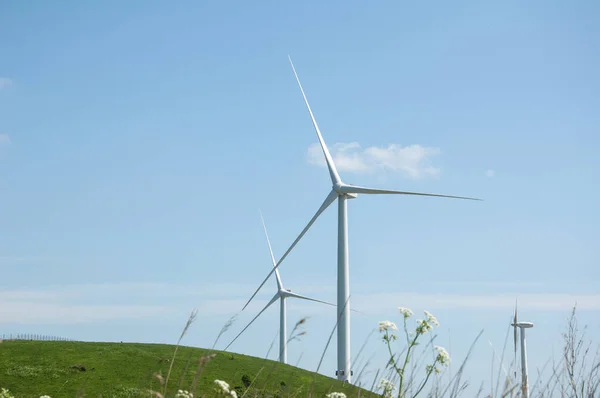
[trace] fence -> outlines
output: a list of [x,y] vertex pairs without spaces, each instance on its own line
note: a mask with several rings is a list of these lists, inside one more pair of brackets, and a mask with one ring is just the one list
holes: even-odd
[[18,340],[39,341],[68,341],[73,342],[78,340],[74,340],[62,337],[56,336],[45,335],[37,334],[3,334],[0,339],[0,341]]

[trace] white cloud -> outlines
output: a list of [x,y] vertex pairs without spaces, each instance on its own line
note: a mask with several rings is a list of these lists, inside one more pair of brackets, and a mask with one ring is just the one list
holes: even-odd
[[11,85],[12,85],[12,80],[8,78],[6,78],[0,77],[0,89],[8,87]]
[[[430,158],[439,154],[440,149],[432,147],[424,147],[417,144],[404,147],[398,144],[390,144],[386,147],[378,147],[374,146],[362,148],[358,142],[337,143],[329,149],[338,170],[360,174],[370,174],[387,171],[400,174],[413,179],[418,179],[426,177],[434,177],[439,175],[441,170],[430,165]],[[307,158],[310,164],[326,167],[325,159],[319,144],[315,142],[308,147]]]
[[486,176],[489,178],[491,178],[495,176],[495,171],[490,169],[489,168],[486,172]]
[[10,137],[6,134],[0,133],[0,145],[5,144],[9,144],[10,142]]

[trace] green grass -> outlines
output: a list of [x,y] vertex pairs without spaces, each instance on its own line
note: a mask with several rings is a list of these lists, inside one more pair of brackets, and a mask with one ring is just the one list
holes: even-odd
[[[162,392],[163,388],[155,373],[166,377],[175,346],[154,344],[75,342],[25,341],[5,341],[0,344],[0,387],[8,388],[16,398],[39,397],[46,394],[53,398],[82,396],[91,397],[149,397],[148,389]],[[180,346],[173,367],[168,386],[168,396],[173,396],[178,388],[191,391],[195,377],[198,383],[195,396],[215,396],[214,379],[224,380],[242,396],[246,390],[241,377],[247,375],[253,382],[245,396],[287,397],[304,396],[323,397],[331,391],[345,392],[348,396],[375,396],[370,393],[350,385],[344,385],[337,380],[274,361],[237,354],[215,351],[216,356],[206,363],[205,368],[198,373],[198,360],[213,351],[203,349]],[[74,368],[74,366],[85,366],[85,371]]]

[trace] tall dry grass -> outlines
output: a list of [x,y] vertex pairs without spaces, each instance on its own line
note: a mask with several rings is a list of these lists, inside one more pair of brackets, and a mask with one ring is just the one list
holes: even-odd
[[[475,337],[468,351],[461,361],[457,370],[452,374],[448,368],[432,376],[430,388],[426,389],[419,377],[427,363],[435,359],[432,354],[437,335],[428,334],[429,339],[420,348],[417,354],[413,353],[406,362],[404,371],[399,373],[399,367],[390,365],[399,362],[407,353],[406,347],[396,352],[390,351],[389,363],[374,370],[374,378],[368,384],[364,379],[370,373],[365,370],[371,363],[373,356],[368,358],[364,357],[364,350],[368,340],[364,342],[354,359],[354,364],[361,364],[355,383],[367,391],[389,397],[394,396],[401,398],[421,396],[431,398],[456,398],[464,396],[470,384],[465,378],[468,363],[474,349],[482,335],[483,329]],[[537,378],[529,387],[531,398],[546,398],[550,397],[571,398],[600,398],[600,346],[586,339],[586,325],[582,329],[578,324],[575,305],[567,320],[567,326],[562,335],[564,344],[560,359],[549,358],[542,369],[537,369]],[[507,344],[512,328],[508,326],[502,351],[499,357],[493,347],[490,374],[490,380],[482,381],[475,396],[485,398],[522,398],[522,392],[518,373],[513,373],[514,363],[505,364]],[[271,361],[267,367],[262,367],[245,389],[241,397],[273,397],[268,388],[268,381],[277,374],[277,369],[282,365],[276,361]],[[297,397],[301,396],[316,397],[315,388],[316,378],[338,324],[339,318],[334,325],[322,352],[311,383],[296,390],[287,392],[287,397]],[[204,395],[197,391],[197,381],[204,368],[216,354],[214,349],[219,339],[231,328],[235,319],[234,315],[223,327],[214,342],[211,353],[198,359],[198,364],[193,381],[189,388],[195,397]],[[181,341],[188,332],[197,317],[194,310],[186,323],[175,347],[169,370],[165,379],[161,381],[162,393],[152,392],[157,397],[168,398],[167,389],[172,367]],[[287,343],[298,341],[307,331],[302,329],[306,326],[307,318],[302,318],[295,324]],[[396,386],[396,394],[385,393],[377,382],[384,378]],[[542,376],[550,365],[550,376],[543,381]],[[267,358],[277,338],[276,335],[267,352]],[[259,375],[263,375],[263,383],[258,385]],[[402,391],[398,392],[399,382],[403,383]],[[244,374],[243,368],[235,375]]]

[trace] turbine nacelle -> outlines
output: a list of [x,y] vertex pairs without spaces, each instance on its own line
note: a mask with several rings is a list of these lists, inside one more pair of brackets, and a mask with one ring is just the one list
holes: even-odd
[[511,326],[514,326],[522,328],[531,328],[535,325],[531,322],[517,322],[516,324],[514,323],[511,324]]

